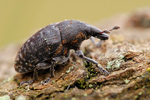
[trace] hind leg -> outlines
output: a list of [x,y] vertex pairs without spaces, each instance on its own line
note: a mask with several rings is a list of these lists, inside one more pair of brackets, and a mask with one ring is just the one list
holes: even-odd
[[51,67],[51,64],[47,63],[38,63],[36,67],[35,67],[33,71],[33,75],[32,80],[26,81],[21,82],[20,85],[21,86],[26,83],[28,85],[32,84],[33,83],[37,80],[38,76],[38,70],[42,69],[46,69]]
[[33,75],[33,76],[32,80],[26,81],[21,82],[20,85],[21,86],[26,83],[28,85],[32,84],[33,83],[37,80],[38,75],[37,68],[34,68]]
[[20,85],[21,86],[25,83],[27,83],[29,85],[33,83],[37,80],[38,76],[38,70],[42,69],[46,69],[50,68],[50,77],[43,81],[42,84],[48,83],[53,76],[54,78],[54,65],[55,67],[57,63],[58,64],[60,65],[68,61],[69,57],[67,56],[68,57],[64,56],[59,56],[61,57],[56,57],[52,59],[51,63],[41,62],[43,63],[38,63],[33,72],[33,76],[32,80],[26,81],[21,82]]

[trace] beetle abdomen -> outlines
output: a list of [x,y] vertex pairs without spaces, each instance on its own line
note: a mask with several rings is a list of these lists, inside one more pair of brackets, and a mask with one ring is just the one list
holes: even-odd
[[20,49],[16,58],[15,66],[15,70],[20,73],[26,73],[32,71],[33,71],[33,70],[39,62],[45,61],[51,58],[54,53],[57,49],[59,45],[61,40],[60,35],[59,29],[57,29],[54,25],[56,24],[51,24],[53,25],[48,25],[48,26],[42,29],[35,34],[26,41]]

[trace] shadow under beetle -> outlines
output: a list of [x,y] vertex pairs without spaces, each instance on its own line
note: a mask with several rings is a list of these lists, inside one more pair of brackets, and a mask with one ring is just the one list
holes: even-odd
[[28,39],[22,46],[18,52],[15,62],[15,66],[14,66],[16,71],[23,74],[28,73],[33,71],[33,76],[32,80],[21,82],[20,85],[26,83],[30,84],[37,80],[38,75],[37,70],[50,68],[50,77],[43,82],[48,83],[51,77],[54,77],[54,68],[56,64],[60,65],[68,61],[69,57],[69,53],[70,49],[74,49],[75,51],[75,55],[85,60],[94,64],[99,68],[100,72],[101,73],[105,75],[109,75],[109,72],[100,66],[97,61],[94,60],[85,56],[84,55],[82,51],[80,50],[80,46],[82,42],[83,41],[90,38],[92,36],[98,38],[102,40],[106,40],[109,38],[107,33],[114,29],[118,29],[120,27],[115,27],[112,29],[108,31],[107,30],[103,31],[93,26],[83,22],[75,20],[68,20],[57,23],[51,24],[40,30]]

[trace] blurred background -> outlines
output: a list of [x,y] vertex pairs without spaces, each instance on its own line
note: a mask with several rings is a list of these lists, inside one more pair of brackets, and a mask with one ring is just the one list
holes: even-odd
[[46,26],[51,23],[62,21],[66,19],[74,19],[84,21],[93,24],[104,19],[121,13],[133,11],[137,9],[138,8],[146,7],[150,6],[150,0],[122,0],[124,1],[116,0],[0,0],[0,47],[1,47],[7,44],[21,41],[22,39],[26,39],[40,29]]

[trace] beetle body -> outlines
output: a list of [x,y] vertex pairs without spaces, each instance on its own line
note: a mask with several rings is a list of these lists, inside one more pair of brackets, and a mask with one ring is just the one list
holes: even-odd
[[56,24],[51,24],[53,25],[50,25],[42,29],[35,34],[26,41],[20,49],[16,58],[15,68],[17,72],[22,73],[27,73],[33,71],[34,67],[36,67],[36,65],[40,62],[47,61],[45,60],[51,59],[51,58],[54,54],[61,42],[60,33],[58,29],[53,27]]
[[[97,28],[93,26],[80,21],[74,20],[67,20],[57,23],[51,24],[42,29],[29,38],[22,46],[19,51],[16,58],[15,63],[15,70],[18,72],[23,74],[26,73],[33,71],[37,66],[39,70],[40,69],[51,68],[49,67],[42,66],[42,64],[47,62],[48,60],[49,62],[49,64],[52,65],[51,61],[55,60],[55,63],[61,64],[69,59],[69,51],[70,49],[74,49],[76,52],[77,50],[76,55],[82,58],[81,56],[85,56],[81,53],[83,52],[77,52],[80,50],[80,46],[83,40],[88,39],[92,36],[103,40],[107,40],[108,39],[108,35],[104,33],[102,33],[102,31]],[[66,59],[62,61],[63,57],[64,59],[66,56]],[[84,58],[83,58],[83,59],[87,60]],[[39,63],[39,67],[38,65]]]

